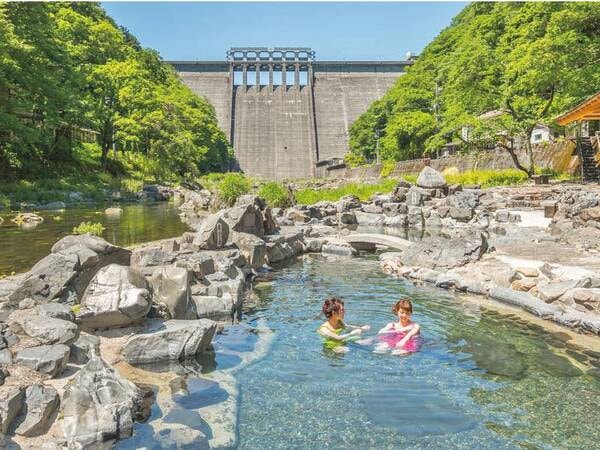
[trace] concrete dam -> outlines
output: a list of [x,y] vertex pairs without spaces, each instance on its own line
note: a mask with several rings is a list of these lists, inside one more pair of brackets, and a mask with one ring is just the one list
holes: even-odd
[[214,106],[219,124],[228,137],[235,151],[236,168],[251,176],[269,179],[302,178],[321,175],[327,166],[342,158],[349,148],[349,127],[376,100],[382,97],[412,61],[315,61],[315,53],[309,48],[230,48],[225,61],[169,61],[193,92],[206,98]]

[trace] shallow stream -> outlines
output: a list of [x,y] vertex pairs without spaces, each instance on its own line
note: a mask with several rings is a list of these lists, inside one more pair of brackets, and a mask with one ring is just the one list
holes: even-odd
[[36,213],[43,217],[44,221],[33,227],[19,226],[10,221],[17,214],[1,213],[4,221],[0,226],[0,276],[27,271],[39,260],[49,254],[53,244],[61,238],[72,233],[73,228],[84,222],[102,223],[106,227],[102,237],[111,243],[120,246],[128,246],[138,243],[179,236],[187,229],[178,216],[179,211],[176,204],[169,202],[141,203],[120,205],[124,212],[119,215],[105,215],[104,210],[108,205],[100,205],[93,208],[73,208],[57,211],[42,211]]
[[[234,404],[237,417],[231,441],[241,449],[339,448],[412,449],[465,448],[492,449],[524,448],[531,449],[597,448],[600,437],[596,414],[600,407],[600,354],[581,348],[567,332],[549,331],[512,313],[488,309],[471,300],[431,287],[417,287],[381,272],[375,257],[338,259],[310,256],[273,274],[272,281],[257,284],[238,324],[228,326],[215,340],[216,358],[205,364],[202,377],[188,376],[185,395],[178,394],[178,419],[207,437],[181,448],[203,448],[222,431],[211,429],[210,411],[234,393],[240,393]],[[372,348],[351,344],[349,353],[341,355],[325,349],[315,330],[323,320],[320,310],[323,299],[331,295],[342,296],[346,302],[346,321],[352,324],[371,324],[370,336],[394,318],[389,308],[401,294],[412,297],[415,309],[414,320],[422,325],[424,344],[420,352],[409,356],[373,354]],[[162,448],[163,437],[137,432],[134,438],[122,441],[120,448]],[[236,389],[218,383],[224,373],[229,374]],[[149,422],[165,420],[158,407]],[[167,436],[170,424],[163,423],[161,436]],[[213,423],[224,421],[220,414]]]

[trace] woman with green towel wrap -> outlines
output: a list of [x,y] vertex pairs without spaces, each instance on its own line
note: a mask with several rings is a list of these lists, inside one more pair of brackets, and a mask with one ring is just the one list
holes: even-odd
[[[368,325],[362,326],[355,326],[344,323],[343,319],[345,313],[343,300],[333,297],[326,300],[323,305],[322,310],[327,320],[318,328],[318,332],[324,339],[324,343],[325,347],[339,353],[348,351],[345,343],[359,339],[363,331],[367,331],[370,327]],[[347,330],[351,331],[345,332]]]

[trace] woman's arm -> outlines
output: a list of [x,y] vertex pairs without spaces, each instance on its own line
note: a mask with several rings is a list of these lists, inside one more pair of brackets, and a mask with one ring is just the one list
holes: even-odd
[[394,325],[393,323],[389,323],[377,332],[379,333],[377,334],[385,334],[390,333],[395,331],[393,329]]
[[415,324],[411,329],[396,345],[396,347],[403,347],[409,339],[416,335],[419,332],[420,328],[419,324]]
[[322,335],[337,341],[343,341],[347,338],[354,335],[360,334],[361,330],[354,330],[348,333],[342,334],[338,334],[328,329],[326,328],[328,327],[321,326],[318,331]]
[[362,331],[367,331],[370,329],[370,325],[357,326],[357,325],[348,324],[344,322],[343,323],[345,328],[348,328],[353,330],[358,329],[359,329]]

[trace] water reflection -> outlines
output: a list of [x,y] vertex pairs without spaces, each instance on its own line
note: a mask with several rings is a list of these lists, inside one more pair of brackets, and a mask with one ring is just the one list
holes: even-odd
[[33,228],[19,226],[10,221],[11,215],[2,214],[5,220],[0,226],[0,275],[6,275],[14,272],[18,273],[28,270],[40,259],[49,254],[52,246],[59,239],[72,233],[72,229],[84,221],[102,223],[106,229],[102,237],[113,244],[124,246],[181,235],[187,229],[178,216],[179,211],[176,204],[167,202],[155,203],[120,205],[124,212],[119,215],[105,215],[103,211],[108,205],[101,205],[94,208],[77,208],[58,211],[43,211],[36,213],[44,218],[43,222]]

